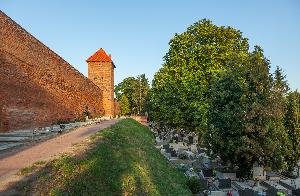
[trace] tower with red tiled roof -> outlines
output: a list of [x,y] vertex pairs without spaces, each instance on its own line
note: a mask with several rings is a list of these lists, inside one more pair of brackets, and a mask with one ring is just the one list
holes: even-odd
[[86,60],[88,64],[88,78],[98,86],[99,86],[102,91],[103,95],[103,105],[105,112],[105,116],[109,117],[113,117],[115,115],[114,112],[114,70],[115,66],[111,58],[111,55],[107,55],[105,51],[101,48]]

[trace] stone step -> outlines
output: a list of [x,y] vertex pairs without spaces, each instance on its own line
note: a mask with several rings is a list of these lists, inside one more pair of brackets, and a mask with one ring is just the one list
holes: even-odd
[[15,133],[29,133],[33,131],[33,129],[28,129],[30,130],[22,130],[12,131]]
[[63,131],[59,128],[55,128],[50,131],[52,132],[59,132]]
[[26,137],[0,137],[0,142],[17,142],[26,141],[27,139],[27,141],[31,139],[32,138]]
[[28,133],[26,132],[22,133],[13,132],[9,133],[0,133],[0,138],[3,137],[32,137],[34,135],[36,135],[32,133],[34,132],[28,132]]
[[22,145],[25,143],[19,142],[17,143],[0,143],[0,151],[8,149],[16,146]]
[[37,135],[41,135],[53,133],[50,131],[45,130],[43,131],[39,131],[38,130]]
[[52,136],[58,134],[53,132],[49,134],[47,134],[41,135],[34,138],[35,141],[46,139]]
[[47,138],[52,135],[58,134],[58,132],[63,132],[70,131],[71,129],[85,126],[98,123],[105,120],[102,119],[97,121],[90,120],[86,122],[77,122],[66,124],[61,124],[65,126],[64,130],[60,128],[60,125],[54,125],[50,127],[45,127],[41,129],[21,130],[5,133],[0,133],[0,151],[3,150],[7,149],[23,144],[27,142],[35,141]]

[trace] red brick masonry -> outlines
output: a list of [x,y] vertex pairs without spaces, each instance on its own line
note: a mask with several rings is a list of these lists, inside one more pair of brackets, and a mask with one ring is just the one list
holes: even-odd
[[85,107],[87,106],[91,116],[102,116],[104,112],[102,100],[102,90],[58,55],[30,34],[2,12],[0,10],[0,132],[11,131],[11,130],[31,128],[50,125],[58,120],[68,120],[81,118]]

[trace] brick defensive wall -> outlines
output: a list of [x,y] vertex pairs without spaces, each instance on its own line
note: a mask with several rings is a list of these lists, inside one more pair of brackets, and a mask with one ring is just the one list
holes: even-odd
[[61,120],[72,120],[82,118],[83,112],[87,107],[91,117],[100,116],[104,115],[102,98],[103,98],[101,89],[62,58],[34,37],[0,10],[0,132],[46,126]]

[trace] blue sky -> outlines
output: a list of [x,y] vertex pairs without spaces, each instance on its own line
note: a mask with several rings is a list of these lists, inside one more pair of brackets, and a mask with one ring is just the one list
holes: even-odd
[[115,74],[115,85],[128,76],[136,76],[143,73],[152,81],[155,72],[160,68],[163,62],[163,57],[168,50],[168,43],[175,33],[180,33],[193,23],[203,18],[211,19],[215,25],[231,26],[242,31],[244,36],[248,38],[252,48],[256,44],[263,48],[266,56],[270,59],[273,70],[276,65],[282,67],[293,90],[300,89],[300,0],[254,0],[250,1],[232,0],[225,1],[209,0],[205,1],[197,0],[189,0],[181,1],[177,0],[123,1],[112,0],[102,1],[50,0],[46,1],[34,0],[19,1],[15,0],[0,0],[0,9],[37,38],[61,56],[86,76],[87,68],[86,59],[101,47],[111,54],[116,65]]

